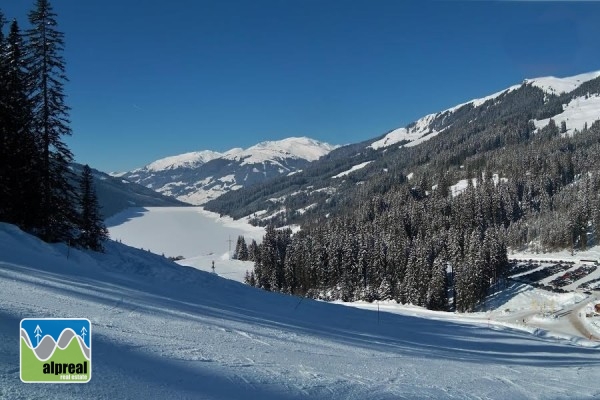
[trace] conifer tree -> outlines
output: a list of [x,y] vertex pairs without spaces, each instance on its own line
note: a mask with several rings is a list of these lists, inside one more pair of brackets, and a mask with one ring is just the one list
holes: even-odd
[[24,66],[23,52],[24,48],[22,37],[18,24],[15,19],[10,26],[10,31],[5,43],[4,62],[4,99],[2,103],[3,115],[2,120],[3,154],[0,158],[2,166],[1,179],[4,190],[3,199],[4,204],[1,208],[5,210],[4,221],[16,224],[26,231],[32,230],[37,224],[40,209],[39,184],[39,153],[36,146],[35,139],[31,131],[31,110],[30,103],[27,97],[27,72]]
[[246,244],[244,236],[240,235],[237,240],[236,245],[235,251],[234,252],[233,259],[237,259],[243,261],[247,261],[249,257],[248,250],[248,248]]
[[40,235],[45,241],[67,241],[74,237],[74,227],[76,220],[74,188],[71,183],[72,175],[69,166],[73,159],[72,154],[62,139],[71,134],[68,115],[70,109],[65,103],[64,84],[67,80],[65,73],[65,65],[62,55],[64,48],[63,34],[57,30],[56,16],[48,0],[37,0],[35,7],[28,15],[31,27],[27,32],[28,44],[26,54],[26,63],[29,74],[30,98],[32,109],[32,126],[41,154],[42,187],[41,206],[42,213]]
[[102,242],[108,239],[108,232],[104,224],[100,215],[98,202],[94,186],[91,168],[87,164],[83,168],[80,180],[80,210],[81,214],[79,226],[80,231],[78,241],[81,246],[96,251],[103,251]]
[[256,262],[259,259],[258,254],[258,246],[255,240],[253,239],[250,244],[248,248],[248,260]]
[[427,290],[427,303],[426,305],[428,309],[439,310],[447,310],[446,271],[446,263],[441,257],[437,257],[434,262],[430,281]]

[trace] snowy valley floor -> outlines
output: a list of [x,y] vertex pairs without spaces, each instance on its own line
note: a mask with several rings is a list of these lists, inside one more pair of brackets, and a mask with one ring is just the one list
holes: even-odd
[[[108,243],[106,255],[70,250],[63,245],[47,245],[9,225],[0,225],[0,399],[56,398],[263,399],[394,399],[402,398],[582,399],[600,396],[600,348],[593,342],[531,332],[493,324],[488,327],[480,321],[450,320],[431,315],[426,317],[358,309],[261,291],[206,272],[168,262],[162,257],[116,243]],[[87,317],[93,322],[91,383],[66,385],[24,384],[19,379],[19,320],[26,317]]]

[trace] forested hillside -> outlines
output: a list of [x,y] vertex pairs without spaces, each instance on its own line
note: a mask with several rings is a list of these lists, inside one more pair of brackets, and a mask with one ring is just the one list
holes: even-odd
[[[475,107],[468,105],[447,116],[443,132],[418,146],[386,148],[379,152],[366,148],[358,153],[357,160],[372,159],[367,166],[345,177],[345,182],[328,188],[330,195],[303,214],[288,211],[269,221],[281,224],[300,221],[303,230],[292,236],[286,231],[268,233],[259,249],[260,256],[255,268],[254,284],[262,288],[328,299],[356,300],[391,299],[439,310],[454,306],[461,311],[472,310],[494,285],[500,284],[508,269],[507,248],[528,248],[533,250],[582,249],[596,243],[600,226],[600,121],[574,130],[566,120],[558,124],[551,119],[542,127],[541,120],[560,114],[567,103],[576,98],[596,98],[599,79],[595,78],[568,95],[552,95],[532,85],[523,85]],[[337,160],[329,159],[314,166],[294,179],[301,184],[285,192],[290,196],[277,206],[292,204],[302,197],[289,195],[311,186],[313,191],[327,179],[323,175],[311,180],[310,173],[319,170],[332,170]],[[251,209],[261,201],[243,202],[242,192],[234,199]],[[230,195],[214,205],[223,208],[234,198]],[[297,203],[303,208],[315,200],[303,195],[305,202]],[[270,186],[285,185],[282,180]]]

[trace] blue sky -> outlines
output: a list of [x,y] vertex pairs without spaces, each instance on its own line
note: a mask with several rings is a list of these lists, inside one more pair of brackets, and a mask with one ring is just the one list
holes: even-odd
[[[292,136],[306,136],[336,144],[352,143],[368,139],[409,123],[422,116],[497,91],[528,78],[550,75],[567,76],[600,69],[600,2],[522,2],[354,0],[201,0],[89,1],[51,0],[66,41],[67,74],[70,80],[66,88],[74,135],[66,140],[78,161],[105,171],[129,170],[168,155],[206,149],[219,151]],[[4,2],[0,7],[9,19],[16,16],[22,27],[27,27],[26,14],[35,0]]]

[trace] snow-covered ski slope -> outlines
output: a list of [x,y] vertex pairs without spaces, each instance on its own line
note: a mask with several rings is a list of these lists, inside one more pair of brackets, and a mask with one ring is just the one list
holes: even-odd
[[[212,261],[215,266],[214,272],[221,277],[243,282],[246,272],[253,269],[254,263],[228,259],[228,237],[235,238],[242,233],[247,239],[254,238],[259,242],[265,230],[250,225],[243,219],[235,221],[204,210],[200,207],[143,208],[129,209],[109,221],[111,235],[126,244],[151,250],[156,253],[177,254],[187,257],[177,263],[212,273]],[[374,310],[379,306],[389,312],[407,315],[464,322],[501,325],[541,335],[559,337],[574,341],[600,337],[600,318],[587,319],[584,314],[580,315],[581,309],[589,303],[595,303],[595,296],[589,296],[581,292],[562,295],[535,288],[528,285],[518,284],[491,295],[482,306],[483,312],[460,314],[433,312],[409,305],[398,304],[394,301],[383,302],[379,304],[359,302],[343,304]],[[457,193],[466,187],[466,179],[453,186]],[[586,279],[600,278],[600,268]],[[553,254],[558,259],[565,259],[563,254]],[[597,254],[588,257],[598,259]],[[544,330],[536,332],[538,328]]]
[[[10,225],[0,225],[0,398],[145,399],[323,399],[474,398],[513,399],[527,398],[580,399],[600,396],[600,350],[587,341],[587,347],[563,340],[539,337],[507,328],[423,318],[364,310],[262,291],[205,272],[171,263],[160,256],[112,242],[108,244],[106,254],[91,253],[43,243]],[[26,317],[88,317],[93,325],[92,361],[93,377],[90,383],[77,385],[24,384],[19,379],[19,320]]]

